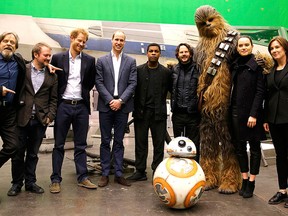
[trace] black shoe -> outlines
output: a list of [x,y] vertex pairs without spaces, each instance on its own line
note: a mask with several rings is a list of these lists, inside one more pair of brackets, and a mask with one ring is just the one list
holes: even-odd
[[18,195],[21,191],[21,186],[17,184],[13,184],[12,186],[7,193],[8,196],[14,196]]
[[247,186],[243,194],[243,198],[250,198],[254,195],[253,194],[255,187],[255,180],[253,181],[248,181]]
[[246,189],[248,181],[248,179],[243,179],[242,182],[242,186],[240,190],[239,191],[239,195],[242,196],[243,196],[244,192]]
[[142,172],[137,171],[127,178],[127,180],[136,181],[146,181],[147,179],[147,177],[146,172],[142,173]]
[[288,198],[287,197],[287,193],[284,193],[284,194],[280,192],[277,192],[268,202],[268,203],[273,205],[278,204],[284,201],[284,199]]
[[131,186],[131,183],[125,179],[125,178],[121,176],[122,177],[116,177],[115,175],[114,182],[125,186]]
[[129,126],[126,126],[125,131],[125,133],[129,134],[130,133],[130,129]]
[[25,190],[30,192],[39,194],[44,193],[44,189],[37,185],[38,184],[33,183],[33,184],[26,186],[25,185]]

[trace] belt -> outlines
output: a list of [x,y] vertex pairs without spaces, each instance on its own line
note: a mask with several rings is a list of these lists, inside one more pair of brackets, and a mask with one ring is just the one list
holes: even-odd
[[113,96],[114,99],[119,99],[119,96]]
[[179,106],[175,107],[174,112],[181,113],[186,113],[187,115],[188,111],[188,108],[186,107],[177,107]]
[[11,105],[11,102],[7,101],[0,101],[0,106],[2,107],[6,107]]
[[34,120],[38,117],[34,114],[32,114],[30,118],[32,120]]
[[62,101],[67,104],[75,105],[79,104],[83,104],[84,102],[84,100],[71,100],[63,99]]

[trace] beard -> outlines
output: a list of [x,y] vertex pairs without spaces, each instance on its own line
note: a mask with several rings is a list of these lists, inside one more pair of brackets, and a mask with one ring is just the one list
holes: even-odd
[[1,53],[3,57],[6,61],[10,60],[13,55],[13,52],[10,50],[5,49],[1,51]]

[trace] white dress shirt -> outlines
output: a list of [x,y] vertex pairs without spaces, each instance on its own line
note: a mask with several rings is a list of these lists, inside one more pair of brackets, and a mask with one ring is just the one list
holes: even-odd
[[81,82],[81,57],[82,57],[81,53],[75,57],[75,59],[74,60],[70,52],[69,53],[69,73],[67,85],[64,93],[62,97],[63,99],[72,100],[79,100],[83,99],[81,95],[82,95]]
[[114,79],[115,83],[114,94],[113,96],[119,96],[118,93],[118,85],[119,73],[121,62],[123,52],[121,52],[118,58],[118,60],[115,54],[111,50],[113,64],[114,72]]

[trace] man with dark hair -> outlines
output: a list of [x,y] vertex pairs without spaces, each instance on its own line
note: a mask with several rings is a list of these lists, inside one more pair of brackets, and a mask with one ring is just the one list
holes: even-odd
[[0,135],[3,141],[2,148],[0,152],[0,168],[7,161],[16,154],[17,148],[16,120],[16,110],[19,103],[19,97],[20,89],[23,85],[25,74],[25,63],[23,59],[19,54],[15,54],[15,52],[18,47],[18,43],[19,39],[16,33],[10,32],[5,32],[0,35],[0,114]]
[[193,51],[189,44],[185,43],[182,43],[177,46],[175,53],[176,58],[178,59],[179,63],[172,68],[173,90],[172,89],[171,100],[172,120],[174,137],[183,136],[187,137],[194,142],[197,150],[197,154],[195,160],[199,163],[199,157],[200,151],[199,147],[200,143],[199,138],[200,140],[199,132],[200,114],[197,108],[198,100],[197,93],[197,89],[199,73],[192,59]]
[[167,114],[166,99],[168,91],[171,89],[171,71],[158,62],[161,54],[161,50],[159,44],[153,43],[148,45],[147,52],[148,62],[137,67],[137,85],[135,95],[135,102],[133,115],[134,119],[135,139],[135,162],[136,172],[131,176],[126,179],[136,181],[142,181],[147,180],[146,167],[148,152],[148,133],[150,128],[153,144],[153,160],[151,166],[153,173],[157,167],[162,161],[164,156],[164,145],[166,132],[167,118]]
[[12,158],[12,186],[6,195],[11,196],[15,196],[19,194],[25,178],[25,189],[30,192],[39,194],[44,192],[44,189],[36,184],[36,168],[38,160],[38,152],[44,136],[47,127],[54,119],[56,115],[57,101],[57,75],[49,72],[48,66],[51,58],[51,47],[44,43],[37,43],[32,50],[32,62],[26,65],[26,74],[25,81],[20,94],[20,99],[23,103],[17,112],[17,120],[19,135],[19,148],[16,156]]

